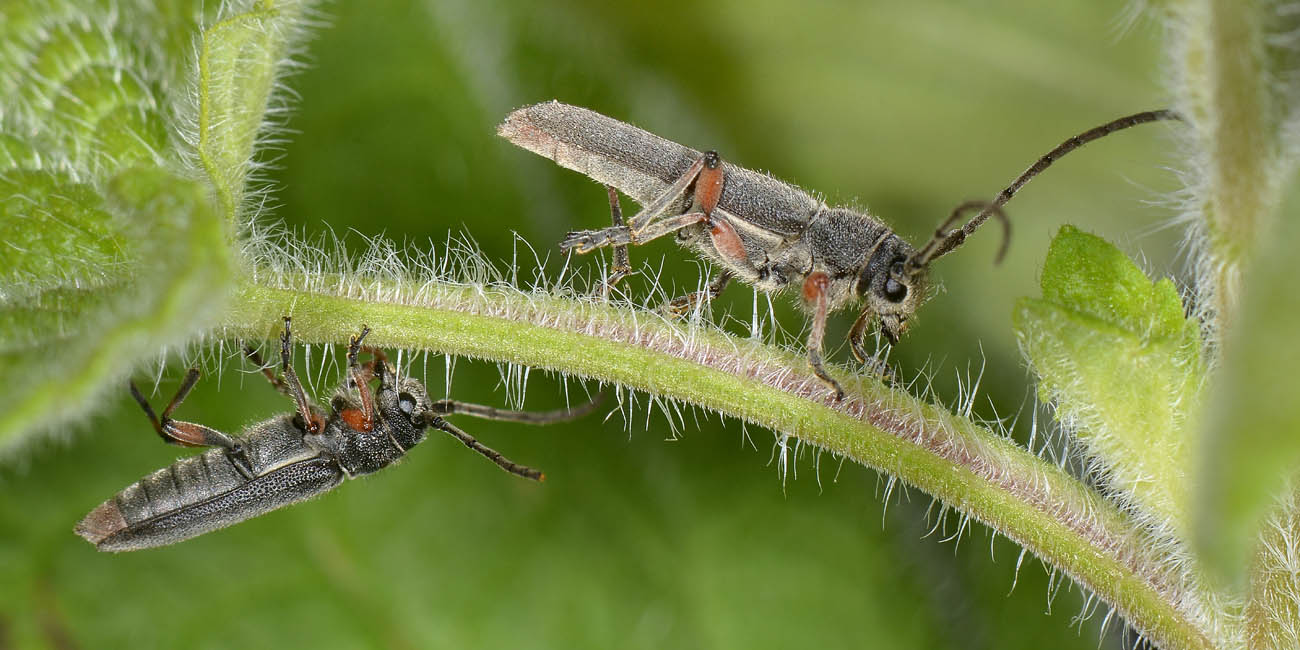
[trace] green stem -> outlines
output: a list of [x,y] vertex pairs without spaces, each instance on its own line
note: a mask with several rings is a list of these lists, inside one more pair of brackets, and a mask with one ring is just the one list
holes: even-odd
[[509,288],[333,277],[248,280],[236,294],[221,336],[273,339],[286,315],[294,315],[295,335],[307,343],[342,343],[364,323],[373,329],[370,341],[378,345],[522,364],[616,384],[704,407],[794,437],[899,478],[1012,539],[1111,603],[1138,631],[1166,647],[1212,648],[1180,580],[1161,566],[1142,533],[1109,502],[1070,475],[993,432],[870,378],[840,376],[849,396],[839,404],[809,370],[804,357],[713,329],[670,322],[651,312],[628,310],[586,300],[525,293]]
[[1214,310],[1214,332],[1225,332],[1231,325],[1239,296],[1241,268],[1250,258],[1262,231],[1267,231],[1279,199],[1284,165],[1279,142],[1282,118],[1270,92],[1277,75],[1290,72],[1272,69],[1263,23],[1266,6],[1258,0],[1200,0],[1183,3],[1180,20],[1185,26],[1181,60],[1177,62],[1183,71],[1184,96],[1179,109],[1189,116],[1196,131],[1197,166],[1204,171],[1200,199],[1206,237],[1201,284]]

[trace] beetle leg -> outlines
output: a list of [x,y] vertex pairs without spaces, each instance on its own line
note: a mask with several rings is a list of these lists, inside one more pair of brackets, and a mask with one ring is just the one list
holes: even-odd
[[[640,245],[690,226],[705,223],[712,225],[713,221],[710,217],[702,212],[692,212],[657,221],[638,233],[626,227],[609,228],[600,230],[577,231],[568,233],[560,246],[566,250],[576,250],[580,255],[602,247],[623,247],[629,245]],[[725,229],[731,229],[726,224]]]
[[834,390],[836,401],[842,400],[845,394],[841,386],[826,370],[822,361],[822,347],[829,310],[827,291],[829,284],[829,277],[824,273],[819,271],[808,274],[803,284],[802,293],[805,304],[812,309],[814,315],[807,345],[810,366],[817,377]]
[[[631,267],[627,245],[615,245],[613,252],[613,262],[609,275],[603,283],[600,289],[601,297],[607,297],[620,280],[634,273]],[[610,205],[612,224],[612,228],[627,228],[627,222],[623,217],[616,188],[610,185],[606,185],[607,192]]]
[[628,232],[630,242],[639,245],[669,234],[690,226],[710,222],[710,217],[702,212],[692,212],[657,221],[641,231],[632,231]]
[[707,221],[711,242],[716,253],[731,266],[743,268],[753,268],[742,240],[735,229],[728,220],[720,215],[709,214]]
[[[683,175],[658,197],[629,220],[628,227],[634,232],[640,232],[649,226],[655,219],[659,217],[680,197],[695,183],[712,159],[719,175],[721,174],[720,159],[715,152],[707,152],[696,159]],[[711,205],[708,210],[713,210]]]
[[[568,233],[559,246],[564,250],[575,250],[580,254],[605,246],[621,247],[630,244],[641,244],[697,223],[708,222],[712,226],[712,213],[720,197],[723,184],[723,171],[720,158],[716,152],[710,151],[700,156],[677,181],[623,225],[617,225],[601,230],[576,231]],[[686,214],[660,219],[668,208],[691,187],[692,183],[696,185],[694,201],[701,209]]]
[[501,454],[479,442],[470,435],[447,422],[442,417],[434,416],[429,426],[445,432],[457,438],[468,447],[486,457],[507,472],[526,478],[538,481],[544,480],[544,474],[538,470],[512,462]]
[[362,345],[359,352],[371,354],[372,358],[370,362],[361,365],[366,384],[373,378],[377,378],[382,392],[390,375],[396,371],[389,364],[389,358],[382,348]]
[[535,412],[501,409],[488,406],[452,400],[440,400],[433,403],[431,410],[436,415],[464,414],[485,419],[542,425],[571,420],[582,417],[594,411],[605,399],[605,393],[601,392],[589,401],[575,407],[549,411]]
[[567,233],[565,237],[560,244],[560,248],[566,251],[573,250],[580,254],[585,254],[595,249],[607,246],[624,247],[632,242],[631,231],[626,227],[612,227],[607,229],[597,230],[575,231]]
[[694,201],[706,215],[711,215],[720,200],[725,178],[720,155],[715,151],[710,150],[704,153],[700,160],[703,164],[695,182]]
[[[738,267],[751,266],[742,240],[736,230],[724,216],[715,213],[722,191],[725,179],[720,157],[715,151],[708,151],[702,157],[703,166],[696,176],[694,188],[693,209],[686,214],[674,219],[666,219],[651,225],[640,226],[634,223],[630,228],[630,234],[634,243],[642,243],[703,221],[708,227],[712,244],[718,255],[730,265]],[[698,214],[704,218],[693,222],[686,218]]]
[[849,340],[853,356],[861,363],[867,366],[873,373],[878,374],[885,382],[893,382],[896,378],[894,371],[889,367],[885,361],[867,353],[864,344],[866,333],[875,315],[869,308],[863,311],[853,325],[849,334]]
[[373,430],[376,417],[376,409],[373,394],[368,383],[373,373],[362,367],[357,358],[363,339],[372,331],[364,324],[360,333],[351,337],[347,354],[348,364],[348,375],[360,395],[361,407],[358,418],[353,421],[349,420],[349,426],[357,430],[369,432]]
[[717,298],[735,276],[732,271],[722,271],[718,276],[714,278],[704,290],[694,292],[675,298],[665,305],[665,311],[677,317],[682,317],[693,311],[698,304]]
[[[289,387],[281,377],[277,376],[273,370],[267,366],[257,350],[247,344],[244,349],[246,357],[255,365],[259,367],[262,373],[278,392],[292,399],[294,395]],[[362,366],[366,374],[367,379],[372,376],[376,376],[380,378],[382,389],[384,376],[382,371],[388,361],[386,353],[380,348],[369,346],[362,346],[359,351],[368,353],[373,356],[373,361]]]
[[869,308],[865,308],[851,327],[849,338],[852,353],[856,360],[862,363],[866,364],[871,356],[866,353],[864,342],[867,330],[875,315]]
[[200,377],[200,371],[196,368],[191,368],[174,396],[160,416],[156,415],[148,401],[133,381],[127,383],[132,396],[140,405],[156,431],[166,443],[188,447],[200,447],[209,446],[231,448],[237,446],[231,437],[223,433],[200,425],[173,420],[170,415],[185,399]]
[[245,355],[252,364],[257,365],[261,372],[276,390],[287,397],[293,398],[291,392],[288,386],[264,361],[257,350],[246,344],[244,348]]
[[247,479],[253,478],[251,467],[242,447],[232,436],[203,425],[171,419],[171,413],[183,402],[201,375],[197,368],[190,368],[178,391],[163,411],[160,417],[154,412],[148,401],[133,381],[128,382],[130,393],[145,412],[158,435],[167,443],[187,447],[217,447],[225,449],[236,469]]
[[371,346],[361,346],[359,351],[372,355],[372,363],[377,364],[386,364],[389,360],[387,355],[382,348]]
[[284,316],[284,330],[281,336],[281,347],[282,369],[289,390],[296,404],[298,413],[302,417],[307,432],[313,434],[322,433],[324,426],[323,420],[313,410],[300,381],[291,364],[291,317]]
[[386,356],[376,356],[370,363],[363,366],[363,368],[367,374],[367,377],[373,377],[378,379],[380,393],[388,386],[390,366],[388,365]]

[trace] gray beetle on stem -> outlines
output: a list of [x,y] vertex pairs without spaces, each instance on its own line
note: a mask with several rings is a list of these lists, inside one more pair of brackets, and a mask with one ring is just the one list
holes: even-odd
[[[368,327],[349,341],[347,379],[334,395],[328,414],[309,400],[291,364],[290,317],[285,317],[281,345],[283,380],[263,368],[274,386],[295,401],[296,410],[250,426],[242,435],[232,436],[199,424],[174,420],[171,415],[198,381],[199,369],[190,369],[176,395],[158,417],[133,381],[129,387],[159,435],[170,444],[213,449],[178,461],[141,479],[91,511],[77,526],[75,531],[102,551],[131,551],[177,543],[327,492],[347,479],[379,471],[397,462],[432,429],[444,431],[512,474],[541,482],[543,473],[509,460],[446,421],[443,416],[460,413],[491,419],[543,424],[580,417],[595,409],[600,398],[573,409],[539,413],[511,411],[449,400],[431,401],[423,384],[409,377],[398,378],[380,351],[372,349],[376,360],[363,365],[356,360]],[[260,358],[249,348],[249,356],[261,367]],[[378,390],[371,392],[370,381],[378,379]]]
[[[614,247],[616,261],[604,291],[630,272],[625,249],[675,232],[678,242],[717,264],[723,270],[705,289],[670,301],[669,310],[681,314],[697,303],[717,296],[732,279],[740,279],[761,291],[776,292],[799,286],[803,305],[813,318],[807,344],[810,367],[842,400],[844,391],[822,364],[822,346],[828,314],[857,299],[865,303],[849,334],[852,352],[860,362],[868,362],[863,339],[873,322],[891,344],[897,343],[915,312],[927,298],[929,264],[956,249],[990,217],[997,217],[1004,225],[1004,239],[998,254],[999,261],[1007,247],[1011,228],[1002,208],[1025,183],[1067,153],[1091,141],[1141,123],[1180,118],[1169,110],[1148,111],[1120,118],[1070,138],[1042,157],[991,201],[969,201],[958,206],[923,247],[915,249],[870,213],[827,205],[794,185],[722,161],[715,151],[700,152],[590,110],[553,101],[524,107],[509,114],[497,132],[513,143],[608,186],[613,225],[605,229],[570,232],[560,248],[585,253],[600,247]],[[628,220],[622,219],[615,188],[642,205],[643,209]],[[978,213],[959,228],[951,228],[974,210]]]

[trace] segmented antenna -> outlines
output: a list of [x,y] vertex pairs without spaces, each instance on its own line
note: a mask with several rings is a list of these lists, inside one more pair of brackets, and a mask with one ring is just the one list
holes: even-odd
[[[1179,114],[1169,109],[1160,109],[1122,117],[1069,138],[1040,158],[991,201],[972,201],[961,204],[936,230],[934,236],[907,261],[908,272],[914,274],[928,267],[930,263],[956,249],[991,216],[995,216],[1004,224],[1004,239],[995,261],[1001,261],[1009,243],[1010,225],[1002,208],[1025,184],[1065,155],[1086,144],[1121,130],[1145,123],[1166,120],[1183,120]],[[963,214],[979,207],[979,213],[959,229],[948,231],[949,227],[960,219]]]

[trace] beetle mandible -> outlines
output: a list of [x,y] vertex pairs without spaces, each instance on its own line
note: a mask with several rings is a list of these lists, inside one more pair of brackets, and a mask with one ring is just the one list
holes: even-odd
[[[676,298],[667,307],[681,314],[699,301],[714,298],[735,278],[768,293],[799,287],[803,306],[813,317],[807,344],[809,365],[841,400],[845,392],[822,364],[822,346],[828,314],[854,301],[862,301],[863,307],[848,336],[853,354],[862,363],[868,362],[863,340],[874,321],[889,344],[896,344],[919,306],[928,298],[928,271],[931,263],[954,250],[991,217],[999,218],[1005,229],[997,260],[1004,256],[1011,228],[1002,208],[1026,182],[1064,155],[1093,140],[1142,123],[1182,118],[1170,110],[1148,111],[1120,118],[1071,137],[1041,157],[992,200],[961,203],[937,228],[928,243],[915,249],[875,215],[847,208],[829,206],[798,187],[757,172],[723,162],[715,150],[702,153],[588,109],[551,101],[521,108],[506,116],[497,133],[515,144],[607,185],[614,225],[605,229],[570,232],[560,248],[583,253],[602,247],[615,248],[615,264],[605,290],[630,272],[625,249],[675,232],[677,240],[722,268],[705,290]],[[621,217],[615,188],[642,205],[644,209],[626,221]],[[957,229],[952,227],[973,211],[976,215]]]
[[[139,480],[91,511],[77,526],[75,531],[102,551],[131,551],[177,543],[327,492],[347,479],[379,471],[399,461],[411,448],[425,439],[427,428],[445,431],[512,474],[541,482],[543,473],[511,461],[445,420],[442,416],[460,413],[491,419],[544,424],[579,417],[595,409],[601,398],[572,409],[540,413],[512,411],[448,400],[431,401],[423,384],[411,377],[398,378],[377,349],[374,361],[363,365],[356,359],[369,328],[350,338],[347,378],[333,396],[328,413],[310,402],[291,364],[290,318],[285,316],[281,344],[283,381],[269,370],[263,370],[276,388],[294,400],[297,410],[250,426],[242,435],[232,436],[199,424],[174,420],[171,415],[198,381],[199,371],[192,367],[160,419],[132,381],[129,388],[158,433],[167,443],[190,447],[213,447],[207,452],[182,459]],[[379,390],[372,392],[369,383],[377,378]],[[259,366],[263,365],[250,348],[249,354]]]

